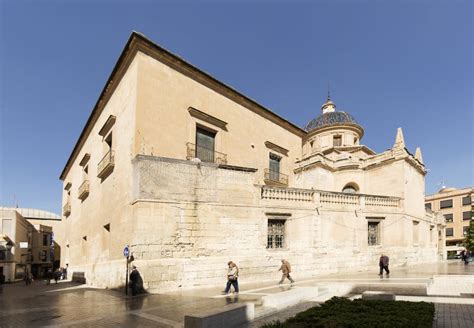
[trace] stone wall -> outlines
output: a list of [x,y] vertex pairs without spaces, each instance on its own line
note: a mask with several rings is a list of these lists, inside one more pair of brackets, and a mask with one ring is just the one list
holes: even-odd
[[[402,208],[361,208],[350,205],[332,206],[305,200],[262,199],[262,188],[255,184],[255,172],[224,168],[215,164],[166,159],[148,156],[137,156],[134,161],[133,237],[130,245],[140,271],[148,288],[152,291],[159,291],[221,284],[225,282],[226,263],[230,260],[235,261],[240,267],[241,281],[278,280],[280,259],[285,258],[292,263],[295,277],[299,279],[318,274],[367,270],[378,270],[377,264],[381,251],[390,255],[392,266],[436,261],[436,247],[425,234],[430,223],[421,221],[419,244],[414,247],[411,238],[412,217],[404,215]],[[267,249],[267,217],[278,214],[286,216],[286,245],[284,249],[273,250]],[[382,246],[367,246],[367,217],[383,217]]]

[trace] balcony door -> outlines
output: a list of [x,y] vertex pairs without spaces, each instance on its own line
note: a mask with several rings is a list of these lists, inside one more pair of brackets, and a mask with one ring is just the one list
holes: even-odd
[[271,180],[275,181],[279,181],[280,169],[280,165],[281,157],[278,156],[274,154],[270,153],[269,158],[269,176]]
[[201,161],[206,162],[214,162],[215,140],[216,133],[197,127],[196,132],[196,157],[200,159]]

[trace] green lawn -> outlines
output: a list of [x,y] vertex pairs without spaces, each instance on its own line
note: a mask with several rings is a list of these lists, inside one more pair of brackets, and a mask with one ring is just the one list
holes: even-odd
[[271,324],[264,325],[265,328],[299,327],[326,327],[331,328],[342,327],[361,328],[384,327],[398,327],[402,328],[413,327],[427,327],[431,328],[435,310],[433,303],[419,302],[393,301],[369,301],[358,299],[351,301],[347,299],[335,297],[323,303],[320,307],[314,307],[300,313],[284,322],[275,322]]

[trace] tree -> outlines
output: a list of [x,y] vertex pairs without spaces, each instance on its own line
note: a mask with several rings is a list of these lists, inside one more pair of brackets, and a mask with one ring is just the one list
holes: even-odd
[[471,219],[467,234],[465,239],[464,242],[465,247],[472,252],[474,252],[474,220]]

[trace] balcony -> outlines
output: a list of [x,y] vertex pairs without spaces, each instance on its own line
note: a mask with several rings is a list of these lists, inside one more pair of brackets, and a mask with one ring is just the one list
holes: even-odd
[[63,214],[66,218],[67,217],[71,214],[71,205],[69,201],[63,206]]
[[78,190],[78,198],[82,200],[82,201],[86,199],[88,197],[90,188],[89,185],[89,181],[87,180],[85,180],[80,186]]
[[110,149],[98,164],[97,172],[97,177],[101,179],[104,179],[113,172],[114,168],[114,151]]
[[264,174],[264,179],[266,184],[273,185],[287,186],[288,184],[288,175],[281,173],[278,171],[274,171],[269,169],[265,169]]
[[187,143],[187,154],[186,159],[189,160],[195,158],[199,158],[203,162],[208,162],[220,164],[227,164],[227,155],[207,148],[190,143]]

